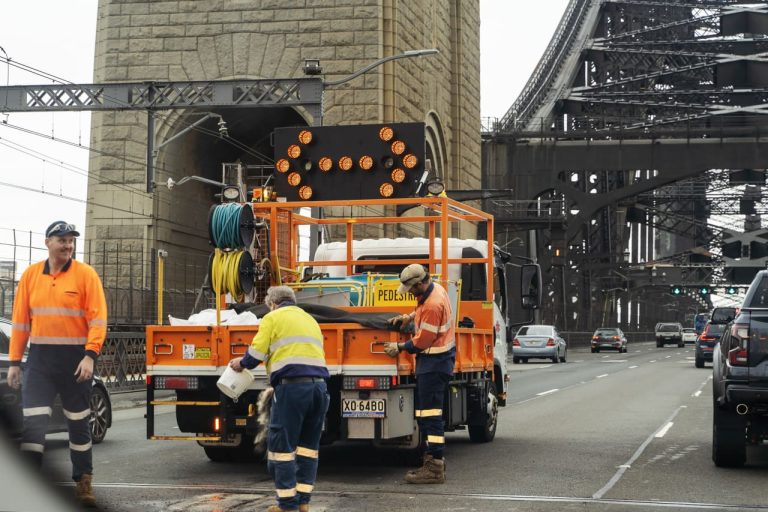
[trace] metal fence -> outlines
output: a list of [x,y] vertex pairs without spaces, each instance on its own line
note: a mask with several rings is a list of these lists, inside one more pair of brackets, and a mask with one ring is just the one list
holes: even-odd
[[142,390],[145,386],[146,363],[145,332],[109,332],[103,346],[94,373],[101,378],[109,390],[113,392]]

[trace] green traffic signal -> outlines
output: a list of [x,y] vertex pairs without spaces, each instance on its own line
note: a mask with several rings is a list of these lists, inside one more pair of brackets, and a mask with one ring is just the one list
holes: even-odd
[[670,293],[673,295],[678,296],[682,294],[683,290],[681,286],[674,285],[670,287]]
[[700,296],[705,297],[709,295],[710,291],[708,287],[707,286],[703,286],[699,288],[699,295],[702,295]]
[[729,295],[733,295],[737,293],[737,288],[732,286],[730,286],[726,288],[725,292]]

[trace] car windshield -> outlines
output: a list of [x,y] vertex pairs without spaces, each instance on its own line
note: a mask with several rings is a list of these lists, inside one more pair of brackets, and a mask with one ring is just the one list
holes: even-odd
[[683,331],[685,333],[695,333],[695,329],[691,328],[684,328]]
[[659,326],[658,331],[661,332],[674,332],[679,330],[678,326],[674,324],[663,324]]
[[525,326],[521,327],[518,333],[519,336],[532,335],[547,335],[547,336],[552,334],[552,326],[534,325],[529,326]]
[[600,329],[596,331],[595,335],[602,336],[609,336],[618,335],[618,329]]
[[707,334],[710,335],[720,335],[724,332],[726,325],[722,324],[709,324],[706,329]]

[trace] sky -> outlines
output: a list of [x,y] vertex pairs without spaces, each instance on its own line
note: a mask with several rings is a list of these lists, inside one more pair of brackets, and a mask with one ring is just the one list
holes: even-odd
[[[0,113],[0,195],[3,206],[0,210],[0,259],[13,258],[12,245],[14,239],[28,241],[32,231],[33,246],[42,247],[42,233],[47,225],[57,220],[65,220],[84,228],[88,159],[88,150],[53,140],[59,139],[87,146],[89,138],[90,113]],[[97,9],[98,0],[30,0],[23,2],[2,1],[3,28],[0,34],[0,55],[74,83],[92,83]],[[540,0],[531,6],[524,6],[517,0],[481,0],[481,117],[502,117],[521,91],[551,38],[569,0]],[[7,65],[3,60],[0,64],[0,81],[1,85],[44,84],[52,81]],[[16,259],[36,261],[43,258],[42,250],[15,254]],[[42,135],[26,133],[18,128],[35,131]]]

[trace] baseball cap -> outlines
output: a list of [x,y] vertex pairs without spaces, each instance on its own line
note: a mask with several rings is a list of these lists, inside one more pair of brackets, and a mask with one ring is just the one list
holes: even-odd
[[75,224],[70,224],[65,221],[57,221],[48,226],[45,232],[45,237],[49,238],[52,236],[62,236],[71,235],[77,237],[81,235],[76,229]]
[[404,268],[400,275],[400,281],[401,283],[397,290],[397,294],[407,294],[413,286],[424,280],[427,274],[424,268],[421,264],[410,264]]

